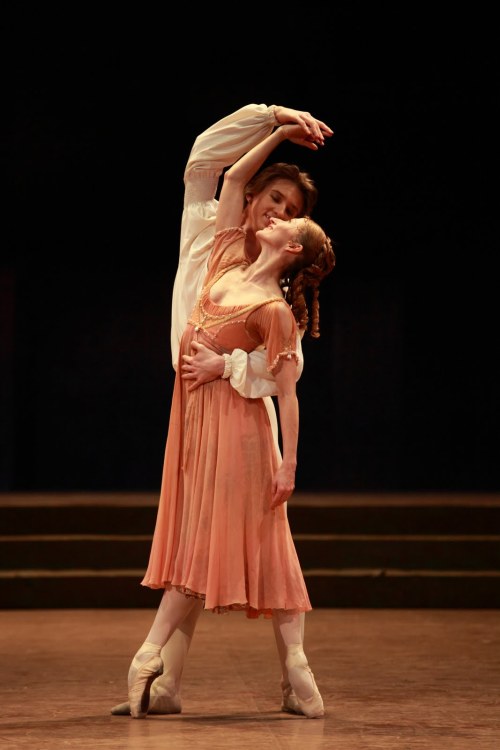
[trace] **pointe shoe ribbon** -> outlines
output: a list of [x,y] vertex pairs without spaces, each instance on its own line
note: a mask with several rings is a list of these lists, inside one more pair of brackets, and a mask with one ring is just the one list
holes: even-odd
[[143,653],[144,659],[140,659],[137,655],[133,660],[129,670],[128,681],[128,693],[130,709],[130,715],[136,719],[145,718],[149,709],[150,693],[151,686],[153,682],[163,671],[163,663],[161,657],[155,654],[151,654],[148,659],[148,653]]

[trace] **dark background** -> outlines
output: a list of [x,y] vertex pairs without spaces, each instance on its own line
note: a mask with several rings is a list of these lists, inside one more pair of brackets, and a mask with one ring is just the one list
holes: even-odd
[[4,185],[1,260],[1,491],[110,490],[158,490],[174,375],[170,357],[170,300],[178,253],[184,167],[195,135],[221,117],[250,102],[281,104],[310,111],[334,128],[336,134],[318,154],[283,143],[272,159],[295,161],[313,175],[321,193],[315,215],[336,243],[337,266],[320,291],[322,338],[304,342],[305,368],[298,387],[302,411],[297,489],[325,491],[499,490],[496,282],[494,257],[498,241],[487,220],[493,173],[490,143],[498,96],[487,17],[383,15],[378,11],[303,9],[299,17],[278,19],[275,6],[259,6],[243,19],[208,17],[193,8],[179,9],[175,17],[142,11],[107,19],[82,15],[14,19],[4,24],[2,173]]

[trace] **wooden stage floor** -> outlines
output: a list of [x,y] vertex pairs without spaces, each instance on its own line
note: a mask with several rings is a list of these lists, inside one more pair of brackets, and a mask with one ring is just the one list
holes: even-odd
[[155,613],[150,609],[47,610],[5,610],[0,612],[1,717],[0,722],[0,747],[4,750],[60,750],[67,748],[147,750],[173,748],[180,750],[256,748],[260,750],[423,750],[500,750],[500,610],[433,610],[315,609],[306,616],[305,649],[325,703],[326,717],[313,720],[280,712],[279,665],[270,621],[248,621],[242,612],[223,615],[202,613],[183,676],[183,713],[169,716],[150,715],[144,721],[109,714],[112,706],[126,699],[126,679],[130,659],[144,638]]

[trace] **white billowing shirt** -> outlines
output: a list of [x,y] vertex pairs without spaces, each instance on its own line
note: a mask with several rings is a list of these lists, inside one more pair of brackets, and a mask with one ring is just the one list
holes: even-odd
[[[277,124],[274,114],[274,107],[263,104],[249,104],[218,121],[198,136],[193,145],[184,173],[185,194],[181,226],[179,263],[173,289],[171,323],[171,346],[173,366],[177,369],[180,340],[203,283],[214,236],[216,213],[219,201],[215,198],[220,178],[225,168],[232,165],[244,154],[269,135]],[[257,350],[248,354],[236,348],[231,355],[232,373],[229,381],[241,396],[255,398],[277,395],[274,377],[267,371],[265,353]],[[297,369],[297,379],[303,373],[303,356],[299,335],[298,346],[299,361]],[[271,398],[268,407],[272,421],[276,424],[276,414]]]

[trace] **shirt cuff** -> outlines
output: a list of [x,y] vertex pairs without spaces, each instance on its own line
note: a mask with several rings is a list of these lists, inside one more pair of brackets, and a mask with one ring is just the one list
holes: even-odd
[[224,362],[224,369],[223,373],[221,377],[224,379],[229,379],[232,373],[232,364],[231,355],[226,353],[223,354]]

